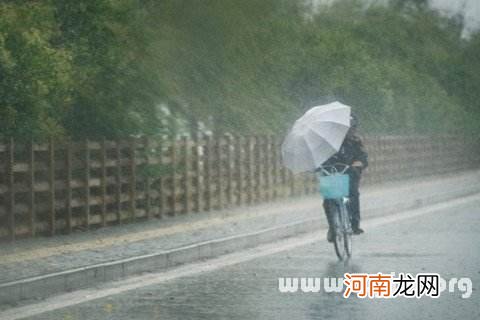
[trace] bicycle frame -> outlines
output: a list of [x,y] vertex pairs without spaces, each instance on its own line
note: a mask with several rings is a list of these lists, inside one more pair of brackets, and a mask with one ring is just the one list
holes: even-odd
[[[334,221],[334,245],[335,251],[339,259],[343,261],[346,257],[350,258],[352,254],[352,235],[353,233],[351,225],[350,215],[348,211],[348,204],[349,200],[348,196],[342,196],[338,198],[328,198],[327,200],[335,202],[335,213],[333,217]],[[339,175],[343,175],[348,170],[349,166],[345,164],[336,164],[332,166],[324,166],[320,168],[320,177]],[[340,171],[335,167],[339,165],[344,166],[344,169]],[[337,194],[342,194],[341,192]]]

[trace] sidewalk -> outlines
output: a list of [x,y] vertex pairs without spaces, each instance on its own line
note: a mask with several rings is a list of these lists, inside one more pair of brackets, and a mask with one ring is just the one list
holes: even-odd
[[[3,245],[0,249],[0,304],[14,304],[21,299],[43,298],[53,294],[76,289],[140,273],[168,268],[174,265],[211,257],[273,241],[298,234],[324,229],[325,223],[320,196],[309,196],[250,207],[244,207],[208,213],[186,215],[108,228],[65,236],[21,240],[13,244]],[[431,177],[420,180],[411,180],[361,188],[362,212],[364,220],[374,216],[389,214],[470,195],[480,192],[480,171],[470,171],[442,177]]]

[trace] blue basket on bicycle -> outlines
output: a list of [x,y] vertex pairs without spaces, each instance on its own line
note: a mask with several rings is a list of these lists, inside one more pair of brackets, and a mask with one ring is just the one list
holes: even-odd
[[348,197],[349,193],[349,176],[346,174],[333,174],[331,175],[319,175],[319,191],[322,195],[324,199],[337,199],[345,197]]

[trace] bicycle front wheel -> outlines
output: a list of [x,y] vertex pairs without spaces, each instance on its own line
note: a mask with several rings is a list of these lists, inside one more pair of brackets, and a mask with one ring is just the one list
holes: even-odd
[[339,260],[343,261],[347,256],[346,248],[343,229],[342,225],[341,210],[338,205],[337,207],[336,205],[336,210],[334,216],[333,214],[335,224],[334,233],[334,240],[333,242],[335,251],[337,256]]

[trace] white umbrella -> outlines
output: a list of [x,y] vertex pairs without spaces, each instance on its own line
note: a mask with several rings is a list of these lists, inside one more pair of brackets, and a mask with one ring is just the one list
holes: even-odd
[[310,109],[300,118],[295,123],[283,142],[282,147],[282,154],[283,164],[295,173],[315,170],[339,150],[350,127],[350,115],[351,111],[350,107],[339,102],[334,102],[329,104],[314,107]]

